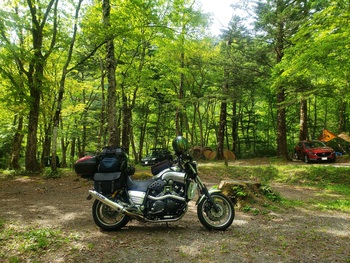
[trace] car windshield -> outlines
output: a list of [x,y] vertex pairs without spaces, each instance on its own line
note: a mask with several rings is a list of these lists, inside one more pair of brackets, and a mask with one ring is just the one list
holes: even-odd
[[325,144],[319,141],[314,141],[316,142],[311,142],[305,143],[306,147],[308,148],[312,148],[325,147]]

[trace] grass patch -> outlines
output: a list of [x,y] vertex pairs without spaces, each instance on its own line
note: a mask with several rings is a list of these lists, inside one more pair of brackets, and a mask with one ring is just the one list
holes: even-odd
[[[284,207],[297,207],[312,206],[316,209],[327,210],[350,211],[350,169],[347,167],[337,167],[323,164],[317,165],[295,165],[291,163],[281,162],[275,161],[265,165],[235,165],[233,161],[228,167],[219,162],[214,162],[210,164],[204,164],[199,166],[199,172],[209,177],[212,175],[221,178],[229,178],[233,180],[248,180],[260,182],[263,186],[263,193],[270,201],[279,203]],[[276,182],[303,187],[311,187],[321,190],[313,199],[301,201],[302,200],[289,200],[272,191],[269,185]],[[254,204],[250,204],[242,210],[249,211],[254,211]],[[237,191],[241,195],[247,194],[242,191]]]
[[342,199],[338,200],[330,200],[322,202],[317,203],[317,208],[323,210],[338,210],[348,212],[350,212],[350,200]]
[[3,249],[0,253],[0,261],[3,260],[6,262],[23,262],[23,260],[32,257],[36,257],[46,253],[48,251],[58,249],[64,245],[69,243],[78,238],[71,234],[68,235],[64,233],[59,229],[54,229],[37,226],[35,227],[27,227],[21,228],[18,224],[0,219],[0,245]]

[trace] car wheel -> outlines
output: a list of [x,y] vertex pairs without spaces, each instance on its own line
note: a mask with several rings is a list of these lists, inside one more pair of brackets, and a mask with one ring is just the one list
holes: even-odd
[[309,159],[307,155],[305,155],[304,158],[305,163],[309,163]]

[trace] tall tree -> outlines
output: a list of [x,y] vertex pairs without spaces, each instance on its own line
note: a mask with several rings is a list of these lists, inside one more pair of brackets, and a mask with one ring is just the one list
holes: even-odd
[[112,32],[110,31],[111,23],[111,6],[109,0],[102,0],[102,6],[103,22],[105,26],[106,30],[106,67],[108,83],[107,106],[108,132],[109,136],[108,141],[108,145],[113,146],[120,145],[120,139],[118,135],[118,130],[116,118],[116,112],[117,114],[116,105],[117,96],[116,93],[117,88],[116,85],[116,64],[114,42],[114,38]]
[[[272,40],[276,57],[276,64],[278,64],[282,61],[285,51],[290,45],[290,39],[292,35],[296,33],[300,25],[309,14],[310,8],[310,0],[267,0],[269,1],[259,3],[258,5],[257,12],[259,17],[257,27],[264,30],[267,32],[267,37]],[[277,156],[282,157],[286,159],[290,159],[287,148],[287,137],[286,114],[286,88],[282,85],[276,84],[277,112]],[[283,72],[279,72],[280,75]]]
[[57,139],[58,135],[59,123],[61,119],[61,113],[65,88],[65,83],[68,72],[68,67],[71,61],[77,32],[77,25],[81,4],[83,0],[79,0],[76,8],[75,15],[73,33],[67,56],[67,59],[63,67],[60,81],[57,101],[57,105],[55,113],[53,120],[53,132],[52,137],[51,166],[53,172],[56,172],[58,163],[57,162]]
[[[330,1],[325,4],[316,6],[313,12],[301,26],[296,34],[290,40],[294,45],[286,51],[283,61],[279,65],[278,70],[283,72],[277,80],[286,84],[290,93],[301,99],[301,101],[311,98],[315,100],[313,126],[312,133],[307,137],[311,138],[316,129],[324,129],[325,125],[329,125],[330,118],[325,116],[329,113],[328,109],[329,98],[335,98],[338,102],[336,108],[339,110],[337,116],[338,123],[334,125],[334,129],[340,132],[346,130],[344,123],[344,111],[349,92],[349,63],[350,57],[346,48],[349,35],[349,27],[347,21],[349,18],[348,8],[350,4],[346,1]],[[323,116],[324,121],[317,126],[317,117],[320,116],[320,108],[316,104],[321,98],[325,98],[324,108],[327,109]],[[300,127],[303,131],[303,135],[300,134],[300,139],[306,139],[307,123],[305,104],[300,112],[303,119],[300,124],[304,124],[304,128]],[[296,85],[301,88],[295,88]]]
[[178,103],[175,115],[175,124],[176,134],[181,135],[185,132],[189,132],[189,126],[187,122],[187,118],[184,104],[185,94],[186,75],[188,67],[186,63],[188,60],[186,52],[187,43],[199,36],[197,32],[198,28],[203,28],[206,24],[204,15],[194,9],[195,0],[177,0],[173,2],[173,9],[171,15],[171,25],[174,30],[175,45],[177,50],[176,54],[178,63],[176,71],[178,75],[177,77],[176,90]]
[[[22,25],[27,24],[26,27],[22,27],[18,38],[24,37],[28,38],[32,46],[27,51],[14,48],[16,43],[11,43],[12,40],[16,41],[17,38],[13,38],[12,34],[19,31],[1,26],[1,36],[16,63],[17,68],[21,75],[25,76],[29,94],[27,101],[29,108],[27,141],[25,159],[25,166],[27,171],[40,171],[40,166],[37,157],[37,136],[39,119],[41,95],[45,85],[44,80],[44,75],[46,63],[55,46],[57,31],[57,14],[58,0],[51,0],[41,3],[31,0],[26,0],[28,13],[25,10],[19,9],[16,2],[12,3],[15,10],[22,10],[13,14],[17,17],[29,17],[29,19],[20,21]],[[29,39],[29,32],[32,34]],[[43,43],[48,40],[49,43]],[[47,36],[51,35],[51,39]]]

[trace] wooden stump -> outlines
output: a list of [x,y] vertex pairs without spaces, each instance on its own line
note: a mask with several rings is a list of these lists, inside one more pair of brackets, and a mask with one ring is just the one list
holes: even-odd
[[251,181],[229,180],[231,181],[221,181],[219,188],[225,195],[231,198],[231,199],[236,205],[241,206],[243,202],[251,201],[256,200],[260,195],[261,182]]

